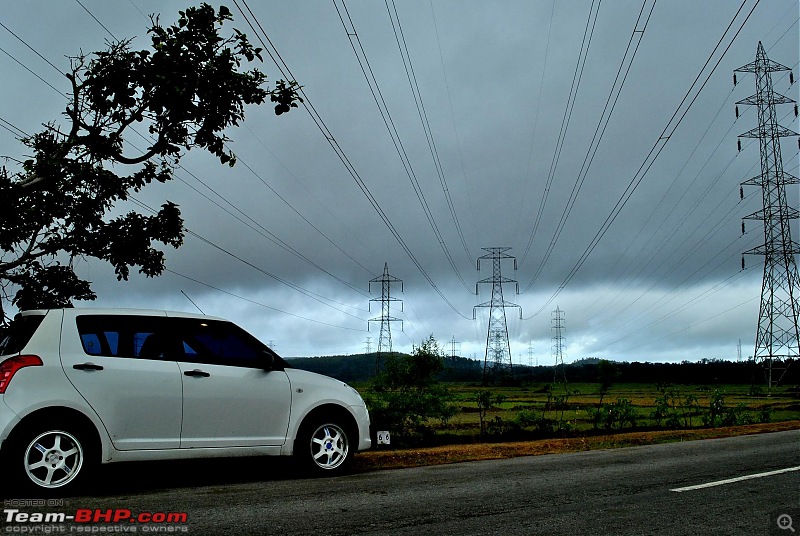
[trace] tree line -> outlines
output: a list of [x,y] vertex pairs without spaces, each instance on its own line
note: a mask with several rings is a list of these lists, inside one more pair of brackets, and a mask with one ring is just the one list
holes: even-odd
[[[704,359],[677,363],[623,362],[591,359],[565,365],[564,374],[570,383],[590,383],[599,382],[604,362],[612,365],[615,383],[683,384],[688,385],[752,384],[758,385],[765,382],[763,368],[748,361],[730,361],[718,359]],[[376,353],[288,359],[294,367],[330,376],[352,384],[371,380],[375,374]],[[450,357],[442,356],[443,369],[438,373],[438,381],[480,383],[483,379],[483,362],[462,357]],[[510,381],[517,383],[552,383],[556,374],[553,366],[536,366],[514,365]],[[790,365],[780,384],[793,385],[800,383],[800,364]],[[406,354],[396,353],[400,357]]]

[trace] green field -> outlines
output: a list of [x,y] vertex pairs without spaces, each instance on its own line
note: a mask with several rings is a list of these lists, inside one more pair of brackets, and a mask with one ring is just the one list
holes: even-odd
[[[446,423],[432,419],[425,423],[424,443],[439,444],[482,440],[510,440],[551,437],[560,437],[635,430],[682,429],[739,425],[800,419],[800,390],[795,387],[777,387],[767,396],[763,394],[751,395],[749,385],[734,384],[709,386],[619,383],[611,386],[601,399],[600,383],[546,383],[507,387],[484,387],[474,384],[446,383],[458,412]],[[489,397],[480,409],[477,399],[482,392]],[[369,399],[369,385],[363,384],[358,388]]]

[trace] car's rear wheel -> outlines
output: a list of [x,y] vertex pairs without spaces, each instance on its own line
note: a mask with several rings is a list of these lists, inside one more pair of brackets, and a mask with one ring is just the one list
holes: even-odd
[[299,444],[299,449],[297,453],[301,462],[311,473],[319,475],[340,473],[347,467],[352,456],[350,435],[347,428],[333,419],[317,419],[304,426],[298,436]]
[[91,447],[84,435],[79,430],[52,426],[35,426],[17,436],[12,444],[10,463],[20,482],[23,486],[46,494],[76,489],[85,478],[91,467]]

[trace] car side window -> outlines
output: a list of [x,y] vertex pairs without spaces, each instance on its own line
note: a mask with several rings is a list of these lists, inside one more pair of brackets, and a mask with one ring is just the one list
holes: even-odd
[[183,352],[179,341],[174,335],[170,335],[165,317],[154,317],[130,315],[80,315],[76,320],[82,346],[87,355],[95,356],[131,358],[162,360],[177,360],[182,358]]
[[114,331],[104,331],[103,334],[109,347],[109,351],[114,355],[118,354],[119,350],[119,333]]
[[180,328],[176,330],[183,344],[183,360],[189,362],[253,368],[262,368],[265,361],[265,352],[270,352],[262,343],[231,322],[187,319],[174,319],[179,321]]
[[81,341],[85,352],[89,355],[98,356],[103,355],[103,352],[101,348],[101,343],[100,336],[95,333],[86,333],[81,335]]
[[271,352],[262,342],[231,322],[200,319],[160,317],[129,315],[80,315],[76,319],[81,342],[86,355],[175,361],[254,368],[264,368],[265,355]]

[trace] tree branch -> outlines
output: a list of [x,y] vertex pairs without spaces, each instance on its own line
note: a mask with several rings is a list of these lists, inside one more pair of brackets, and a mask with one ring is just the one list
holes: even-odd
[[149,160],[158,154],[160,150],[160,145],[164,144],[163,138],[160,136],[156,143],[152,146],[148,152],[138,157],[132,158],[125,157],[124,155],[120,154],[114,156],[114,160],[120,163],[131,165],[143,163]]
[[37,242],[37,239],[42,228],[40,226],[33,234],[27,247],[23,253],[15,260],[4,264],[0,264],[0,273],[3,273],[5,278],[9,278],[6,272],[37,258],[44,256],[46,253],[42,251],[34,254],[32,252]]

